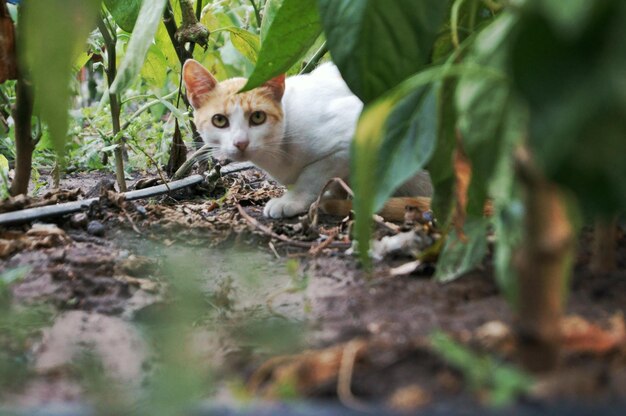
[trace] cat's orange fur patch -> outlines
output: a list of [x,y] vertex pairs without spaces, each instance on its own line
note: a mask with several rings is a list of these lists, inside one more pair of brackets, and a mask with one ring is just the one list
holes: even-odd
[[268,88],[263,86],[250,91],[239,93],[247,81],[245,78],[234,78],[219,82],[207,97],[201,108],[196,110],[196,119],[210,122],[213,115],[217,114],[230,115],[234,110],[236,106],[240,106],[247,117],[254,111],[261,111],[265,112],[268,118],[275,122],[280,121],[284,115],[280,103],[273,99],[272,91]]

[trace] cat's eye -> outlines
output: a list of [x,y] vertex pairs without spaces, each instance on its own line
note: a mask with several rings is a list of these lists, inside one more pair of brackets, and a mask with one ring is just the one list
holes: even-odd
[[253,125],[259,125],[263,124],[266,120],[267,117],[265,112],[261,111],[256,111],[251,114],[250,119],[250,123]]
[[229,123],[228,118],[225,116],[221,114],[215,114],[212,118],[212,123],[215,127],[220,128],[224,128],[228,127]]

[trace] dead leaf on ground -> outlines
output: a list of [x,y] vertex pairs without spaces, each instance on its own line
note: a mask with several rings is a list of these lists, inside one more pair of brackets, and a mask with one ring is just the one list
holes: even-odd
[[0,234],[0,258],[4,258],[18,251],[25,250],[31,250],[41,248],[49,248],[68,244],[72,241],[63,230],[53,224],[34,224],[31,229],[24,233],[15,231],[7,231]]
[[336,386],[339,377],[344,351],[348,344],[358,342],[358,353],[354,359],[358,360],[364,356],[367,342],[363,340],[353,340],[348,343],[336,345],[322,350],[310,351],[290,356],[283,356],[270,359],[255,371],[249,381],[248,386],[251,391],[270,397],[277,397],[281,386],[291,384],[299,394],[304,395],[324,389],[331,389]]
[[515,349],[515,339],[511,328],[502,321],[495,320],[487,322],[479,327],[474,333],[474,340],[483,347],[490,350],[495,350],[503,354],[509,354]]
[[584,318],[577,315],[565,317],[561,322],[561,342],[563,347],[567,352],[580,353],[588,353],[600,355],[607,353],[624,345],[626,338],[626,328],[622,313],[617,313],[610,318],[606,330],[595,324],[590,322]]

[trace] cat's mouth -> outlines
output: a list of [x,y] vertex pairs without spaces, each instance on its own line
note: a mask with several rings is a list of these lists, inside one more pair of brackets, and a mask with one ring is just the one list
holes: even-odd
[[224,152],[226,153],[225,157],[229,159],[237,162],[248,161],[250,160],[252,156],[253,151],[252,153],[250,150],[246,150],[242,151],[234,151]]

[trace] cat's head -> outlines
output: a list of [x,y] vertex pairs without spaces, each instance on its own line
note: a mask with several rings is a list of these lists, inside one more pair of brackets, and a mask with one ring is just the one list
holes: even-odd
[[284,134],[284,117],[281,102],[285,87],[285,75],[274,78],[263,85],[248,92],[238,93],[247,81],[241,77],[218,82],[211,73],[195,60],[187,60],[183,67],[183,77],[189,101],[194,109],[194,117],[197,128],[205,143],[213,145],[215,149],[214,155],[219,158],[227,158],[238,161],[259,159],[267,148],[277,144]]

